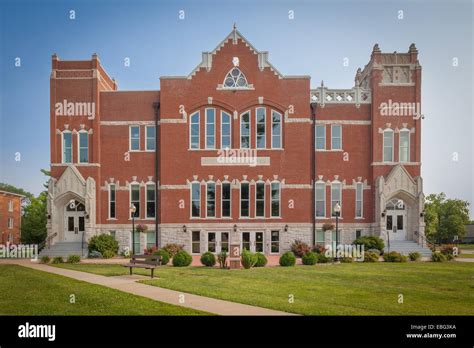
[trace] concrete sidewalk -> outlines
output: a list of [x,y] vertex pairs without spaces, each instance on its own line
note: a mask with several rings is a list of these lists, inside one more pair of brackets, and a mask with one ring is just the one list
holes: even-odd
[[194,309],[219,315],[234,315],[249,316],[253,315],[268,316],[295,315],[295,314],[253,306],[200,296],[173,290],[166,289],[154,286],[138,283],[137,280],[146,279],[151,278],[137,275],[109,277],[83,272],[54,267],[25,260],[3,259],[0,264],[15,264],[41,271],[55,274],[94,284],[100,285],[143,297],[170,304]]

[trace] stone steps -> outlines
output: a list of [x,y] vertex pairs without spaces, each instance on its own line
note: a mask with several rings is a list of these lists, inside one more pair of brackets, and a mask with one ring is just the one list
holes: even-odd
[[[404,255],[407,255],[412,252],[418,252],[423,256],[427,256],[427,257],[431,256],[432,253],[430,249],[426,247],[422,247],[418,244],[416,242],[410,241],[392,241],[390,244],[390,251],[396,251]],[[387,252],[389,248],[385,247],[385,252]]]
[[82,257],[87,257],[87,248],[86,244],[82,250],[81,243],[73,242],[69,243],[65,242],[61,242],[53,245],[49,248],[45,248],[39,253],[39,257],[47,256],[52,257],[67,257],[71,255],[78,255]]

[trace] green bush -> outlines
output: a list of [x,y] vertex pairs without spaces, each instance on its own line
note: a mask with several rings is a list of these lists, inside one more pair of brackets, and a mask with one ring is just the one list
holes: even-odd
[[289,251],[287,252],[286,252],[280,257],[279,262],[280,266],[285,266],[283,267],[290,266],[294,266],[296,262],[296,258],[293,252]]
[[342,263],[351,263],[353,262],[353,258],[351,257],[343,257],[338,260]]
[[254,267],[257,262],[257,255],[245,249],[244,249],[241,255],[241,261],[242,265],[245,269],[249,269],[252,267]]
[[447,258],[445,254],[439,252],[435,252],[433,253],[431,258],[433,262],[443,262],[447,261]]
[[395,251],[393,251],[389,253],[386,253],[383,257],[385,262],[407,262],[407,257]]
[[95,250],[90,252],[89,251],[88,258],[102,258],[102,254],[99,252]]
[[80,256],[78,255],[69,255],[66,262],[69,263],[73,264],[75,263],[79,263],[80,261]]
[[89,241],[89,252],[96,251],[100,252],[104,258],[109,258],[113,257],[117,255],[119,249],[119,245],[113,236],[106,234],[101,234],[92,237]]
[[368,252],[364,252],[364,262],[377,262],[379,259],[379,254],[375,252],[374,252],[366,251]]
[[174,267],[184,267],[189,266],[192,262],[192,256],[187,253],[186,251],[182,250],[180,251],[178,251],[174,256],[172,260],[172,263]]
[[180,251],[184,250],[184,246],[182,245],[172,243],[164,246],[162,249],[166,250],[172,259],[179,251]]
[[220,251],[222,252],[218,254],[218,259],[217,257],[219,264],[220,268],[223,269],[227,268],[227,263],[226,265],[227,257],[227,252],[225,251]]
[[45,255],[46,256],[41,257],[40,262],[44,264],[48,264],[51,260],[50,257]]
[[294,254],[297,257],[301,257],[305,254],[311,251],[311,250],[310,246],[306,243],[300,240],[295,240],[291,245],[291,250]]
[[168,252],[164,249],[159,249],[152,254],[154,255],[161,256],[161,265],[167,265],[170,259],[170,256]]
[[374,236],[362,236],[354,240],[353,244],[360,245],[364,245],[364,250],[375,249],[380,250],[378,251],[382,252],[385,246],[383,241],[381,238]]
[[256,259],[257,259],[254,267],[265,267],[268,261],[266,257],[263,253],[258,252],[257,254],[256,252]]
[[446,244],[448,245],[443,245],[441,248],[441,253],[445,255],[454,255],[454,251],[456,247],[457,249],[456,245],[450,244]]
[[412,252],[410,253],[409,254],[409,259],[412,261],[416,261],[420,259],[421,258],[421,254],[418,252]]
[[56,258],[55,256],[52,260],[52,264],[60,264],[64,263],[64,261],[62,257],[58,256]]
[[324,254],[319,254],[317,262],[320,263],[327,263],[331,261],[331,258],[328,257]]
[[304,254],[302,258],[302,263],[305,265],[315,265],[318,261],[318,256],[316,253],[312,252],[307,252],[309,253]]
[[214,254],[210,252],[206,252],[201,256],[200,260],[202,264],[208,267],[213,267],[216,263],[216,259]]

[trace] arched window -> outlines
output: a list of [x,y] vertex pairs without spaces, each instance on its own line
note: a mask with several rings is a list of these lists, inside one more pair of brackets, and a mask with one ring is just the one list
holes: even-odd
[[239,68],[235,67],[229,71],[224,80],[223,84],[224,88],[248,88],[248,84],[247,80],[245,76]]

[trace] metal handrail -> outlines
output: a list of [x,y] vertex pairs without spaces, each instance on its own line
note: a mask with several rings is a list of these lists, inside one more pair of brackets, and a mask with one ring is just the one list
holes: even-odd
[[434,242],[426,237],[426,235],[421,235],[418,231],[414,231],[414,235],[416,236],[420,236],[421,238],[422,243],[421,246],[424,247],[424,244],[425,242],[428,247],[428,244],[433,245],[435,249],[441,245],[435,242]]
[[81,256],[84,256],[84,251],[85,235],[85,231],[83,231],[82,234],[81,249]]
[[48,244],[48,248],[50,247],[50,243],[52,239],[56,236],[57,236],[57,232],[55,232],[53,233],[48,235],[43,242],[40,243],[38,247],[39,250],[43,249],[46,245],[47,244]]

